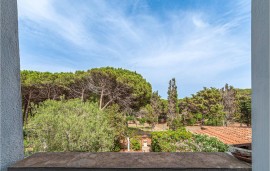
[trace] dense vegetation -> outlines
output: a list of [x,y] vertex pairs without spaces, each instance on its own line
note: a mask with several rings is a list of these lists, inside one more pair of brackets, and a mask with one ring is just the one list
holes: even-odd
[[120,150],[116,142],[125,134],[125,128],[123,123],[124,117],[116,109],[112,107],[105,110],[99,110],[97,103],[87,102],[83,102],[79,99],[66,100],[62,99],[61,101],[47,100],[38,107],[35,112],[35,117],[31,117],[28,124],[25,127],[25,142],[26,148],[33,148],[27,151],[89,151],[93,152],[114,151]]
[[237,89],[226,84],[223,88],[204,88],[191,96],[181,99],[178,98],[177,86],[174,78],[169,81],[168,94],[168,99],[162,99],[159,95],[157,91],[152,92],[151,84],[138,73],[119,68],[106,67],[104,68],[96,68],[86,71],[78,71],[74,73],[57,73],[30,71],[21,71],[23,112],[25,137],[25,146],[31,151],[120,151],[120,141],[127,136],[131,137],[131,148],[134,150],[139,150],[141,145],[136,134],[132,135],[133,134],[128,127],[128,122],[132,122],[143,125],[147,122],[153,131],[155,127],[159,122],[166,122],[170,130],[162,132],[153,132],[152,137],[153,144],[152,151],[225,151],[226,147],[217,140],[206,136],[194,135],[184,130],[182,126],[191,125],[212,125],[217,126],[226,125],[237,122],[251,126],[251,89]]
[[179,101],[180,115],[182,116],[182,120],[183,124],[188,125],[192,125],[196,123],[203,125],[210,125],[219,126],[223,125],[227,126],[228,123],[232,123],[237,122],[243,123],[249,126],[251,125],[251,89],[236,89],[231,86],[230,87],[226,84],[224,88],[220,89],[214,88],[205,88],[188,98],[180,99]]
[[90,100],[94,102],[98,102],[100,109],[104,109],[113,104],[118,104],[122,110],[128,111],[132,109],[137,110],[141,107],[149,103],[152,90],[151,86],[141,75],[131,71],[122,69],[121,68],[117,69],[109,67],[104,68],[96,68],[85,72],[83,71],[78,71],[74,73],[52,73],[48,72],[26,71],[21,71],[23,111],[24,121],[26,124],[28,117],[34,115],[33,107],[48,99],[53,100],[60,100],[61,95],[68,99],[80,98],[83,102]]
[[228,148],[229,147],[217,139],[212,137],[209,137],[205,135],[194,135],[187,131],[183,128],[182,128],[175,131],[171,130],[167,131],[155,132],[152,133],[152,151],[155,152],[223,152],[227,151]]
[[131,145],[131,148],[132,150],[137,151],[141,150],[141,146],[140,139],[139,137],[133,137],[133,139],[132,137],[130,141]]

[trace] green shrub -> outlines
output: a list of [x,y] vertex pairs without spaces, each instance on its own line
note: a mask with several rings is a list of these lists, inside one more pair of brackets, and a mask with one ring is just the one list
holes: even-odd
[[151,136],[152,138],[152,145],[151,143],[152,151],[155,152],[176,152],[177,150],[177,143],[186,140],[190,139],[192,136],[193,135],[189,132],[184,129],[186,128],[182,128],[175,131],[169,130],[168,131],[152,132]]
[[202,114],[201,113],[197,113],[196,116],[196,118],[201,120],[202,118]]
[[107,108],[107,109],[103,111],[108,117],[108,118],[110,125],[114,130],[114,135],[115,133],[117,140],[116,138],[115,142],[120,141],[120,139],[121,139],[126,136],[128,126],[125,118],[125,114],[121,112],[119,106],[116,104],[115,104],[111,106]]
[[197,121],[196,118],[191,118],[189,121],[189,125],[194,125],[196,122]]
[[222,126],[223,124],[222,120],[220,119],[207,119],[206,121],[205,119],[204,125],[217,126]]
[[146,118],[137,118],[138,122],[139,120],[140,125],[144,125],[146,122],[147,121]]
[[58,152],[65,151],[85,151],[94,152],[111,151],[115,148],[114,143],[117,138],[115,128],[111,125],[109,117],[107,112],[99,110],[98,105],[90,102],[81,102],[78,98],[73,100],[63,101],[57,101],[49,100],[44,102],[36,111],[35,117],[30,118],[28,125],[25,128],[26,138],[29,147],[32,147],[34,151]]
[[204,135],[194,134],[193,137],[194,137],[194,141],[197,145],[196,147],[196,151],[207,152],[226,152],[228,149],[228,145],[227,145],[220,141],[216,138],[214,137],[210,137],[206,135]]
[[131,138],[130,141],[131,145],[131,149],[135,150],[133,151],[137,151],[141,150],[141,144],[139,139],[135,137],[133,138]]
[[177,118],[175,118],[171,123],[171,125],[169,125],[169,128],[173,130],[175,130],[179,129],[183,127],[182,119],[179,117]]
[[129,121],[135,121],[135,117],[130,115],[126,117],[126,120]]
[[120,152],[121,148],[121,144],[119,139],[116,139],[114,143],[114,145],[111,151],[116,152]]
[[155,152],[225,152],[228,150],[228,146],[223,143],[217,139],[215,138],[204,135],[193,135],[189,132],[183,128],[181,129],[176,130],[178,131],[174,131],[168,130],[170,131],[154,132],[152,134],[152,151]]

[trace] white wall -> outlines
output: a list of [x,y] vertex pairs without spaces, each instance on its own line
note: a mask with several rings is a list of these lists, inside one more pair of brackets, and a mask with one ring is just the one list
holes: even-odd
[[270,17],[269,8],[269,0],[253,0],[252,3],[252,126],[253,136],[252,149],[253,171],[270,171],[270,143],[269,139],[270,135],[270,84],[270,69],[269,36],[269,21]]
[[23,147],[22,124],[21,104],[20,81],[20,70],[19,57],[18,34],[18,27],[17,4],[17,0],[0,0],[0,170],[5,171],[7,166],[23,158]]

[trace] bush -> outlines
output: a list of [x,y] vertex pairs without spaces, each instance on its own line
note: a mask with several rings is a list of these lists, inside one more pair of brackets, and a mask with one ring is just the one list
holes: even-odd
[[116,135],[114,127],[111,125],[108,114],[104,111],[99,110],[98,105],[93,103],[87,102],[83,103],[78,99],[73,99],[75,100],[61,101],[46,100],[36,111],[35,117],[30,118],[28,125],[24,128],[27,133],[26,138],[28,147],[32,147],[34,151],[50,152],[73,151],[81,151],[96,152],[111,151],[115,148],[114,143],[116,139]]
[[136,120],[134,116],[128,115],[126,118],[126,119],[129,123],[129,121],[135,122],[135,120]]
[[196,116],[197,119],[201,120],[202,118],[202,114],[201,113],[197,113]]
[[205,120],[204,125],[217,126],[222,126],[223,124],[222,120],[221,119],[217,119],[213,118],[215,119],[209,119]]
[[197,121],[196,118],[191,118],[189,121],[189,125],[194,125],[196,122]]
[[152,134],[152,151],[155,152],[225,152],[228,150],[228,146],[223,143],[217,139],[215,138],[204,135],[193,135],[189,132],[183,128],[181,129],[176,130],[178,131],[174,131],[168,130],[170,131],[154,132]]
[[216,138],[214,137],[210,137],[206,135],[204,135],[194,134],[193,137],[194,137],[194,141],[197,145],[196,147],[196,151],[207,152],[226,152],[228,149],[228,145],[227,145],[220,141]]
[[169,130],[168,131],[152,132],[152,144],[151,144],[153,153],[154,152],[176,152],[177,150],[177,143],[186,140],[190,139],[192,136],[193,135],[189,132],[184,129],[186,128],[182,128],[175,131]]
[[141,144],[139,139],[135,137],[136,138],[131,138],[130,142],[131,144],[131,149],[135,150],[133,151],[137,151],[141,150]]
[[147,121],[146,118],[137,118],[138,122],[139,120],[140,125],[144,125],[146,122]]
[[178,118],[175,118],[172,122],[170,126],[169,124],[169,128],[173,130],[181,129],[183,126],[182,120],[179,116]]
[[114,145],[111,151],[116,152],[120,152],[121,148],[121,146],[120,139],[116,139],[114,143]]
[[109,122],[111,127],[114,129],[114,133],[116,136],[116,142],[121,140],[119,139],[121,139],[126,136],[128,126],[127,125],[125,114],[122,112],[120,112],[120,109],[118,105],[116,104],[113,105],[109,107],[104,111],[108,117]]

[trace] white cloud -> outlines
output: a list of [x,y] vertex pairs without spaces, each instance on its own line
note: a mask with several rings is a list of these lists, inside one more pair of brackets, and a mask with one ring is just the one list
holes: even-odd
[[62,15],[55,7],[54,3],[57,1],[53,0],[18,0],[19,14],[19,19],[23,20],[27,20],[33,22],[33,23],[38,25],[39,29],[43,29],[51,31],[51,32],[61,36],[64,39],[69,42],[75,44],[73,45],[83,46],[87,43],[89,43],[89,35],[88,35],[85,27],[81,21],[77,20],[74,18],[67,16]]
[[[184,81],[188,85],[204,82],[209,82],[220,77],[220,75],[226,73],[230,74],[238,68],[249,65],[250,61],[250,36],[250,28],[243,27],[249,27],[250,17],[250,2],[243,0],[239,0],[233,4],[237,7],[231,9],[227,13],[221,14],[219,18],[211,16],[207,11],[186,10],[172,11],[162,14],[165,19],[161,19],[161,17],[151,12],[145,1],[125,1],[118,1],[122,4],[115,4],[110,1],[99,0],[81,1],[86,3],[74,3],[74,1],[61,1],[61,7],[59,1],[55,0],[18,0],[19,6],[19,17],[21,21],[30,21],[24,25],[33,28],[32,33],[41,32],[44,34],[54,34],[65,43],[71,44],[70,49],[63,49],[78,54],[73,58],[75,66],[79,66],[79,63],[89,63],[93,66],[98,66],[109,65],[136,70],[141,73],[156,87],[163,84],[162,89],[166,89],[168,79],[175,77],[179,80]],[[130,14],[126,11],[129,6],[131,10]],[[62,68],[65,63],[61,63],[59,67]],[[251,84],[246,83],[247,87]]]
[[204,28],[208,26],[208,24],[204,22],[201,18],[195,17],[193,17],[192,20],[195,26],[199,28]]

